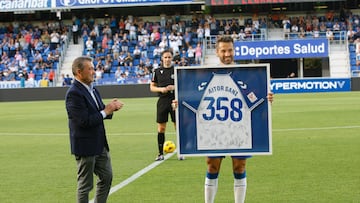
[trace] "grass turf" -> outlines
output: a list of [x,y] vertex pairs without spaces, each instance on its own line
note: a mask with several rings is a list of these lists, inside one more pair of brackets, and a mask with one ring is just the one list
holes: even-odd
[[[278,202],[351,203],[360,202],[360,132],[360,92],[349,92],[345,93],[324,93],[276,95],[272,110],[273,136],[273,156],[255,156],[247,161],[248,188],[246,202],[251,203]],[[75,160],[70,154],[66,113],[63,101],[39,101],[35,102],[6,102],[0,103],[2,114],[0,118],[0,173],[2,177],[0,184],[0,202],[33,202],[75,202],[76,192],[76,169]],[[125,103],[124,108],[114,116],[113,120],[105,121],[111,152],[114,175],[113,185],[116,185],[153,162],[156,155],[156,135],[155,108],[156,98],[140,98],[135,99],[122,99]],[[203,157],[189,157],[183,161],[179,161],[174,156],[108,197],[108,202],[140,202],[203,202],[203,188],[206,165]],[[230,158],[226,158],[223,163],[219,180],[219,187],[216,202],[233,202],[233,181]],[[175,140],[175,129],[169,122],[167,129],[166,140]]]

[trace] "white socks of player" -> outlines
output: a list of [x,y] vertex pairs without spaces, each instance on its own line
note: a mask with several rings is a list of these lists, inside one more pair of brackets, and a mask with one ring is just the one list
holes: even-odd
[[[246,191],[247,185],[247,181],[246,177],[242,177],[244,178],[238,179],[234,178],[234,195],[235,203],[244,203],[245,201]],[[204,190],[205,198],[205,203],[214,203],[214,202],[218,187],[218,178],[212,179],[206,177],[205,182],[205,192]]]
[[246,176],[245,178],[239,179],[234,179],[234,195],[235,203],[244,203],[245,201],[246,189],[247,185]]
[[205,203],[214,203],[215,196],[218,188],[218,178],[214,179],[210,179],[207,177],[206,176],[205,183],[205,193],[204,191],[205,197]]

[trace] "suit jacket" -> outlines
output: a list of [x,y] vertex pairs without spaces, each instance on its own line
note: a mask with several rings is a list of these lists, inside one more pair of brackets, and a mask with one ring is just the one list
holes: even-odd
[[[85,86],[78,81],[76,79],[71,86],[67,91],[65,100],[68,117],[68,122],[70,133],[70,137],[71,153],[78,156],[92,156],[101,154],[105,148],[109,150],[109,147],[107,142],[104,124],[102,114],[99,112],[105,108],[105,106],[102,100],[98,91],[94,88],[94,93],[97,98],[97,102],[100,108],[98,108],[93,98]],[[111,119],[113,115],[109,115],[104,119]]]

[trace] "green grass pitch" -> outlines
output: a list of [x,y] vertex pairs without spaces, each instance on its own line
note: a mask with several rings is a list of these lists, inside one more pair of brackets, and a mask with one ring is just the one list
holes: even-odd
[[[360,203],[360,92],[349,92],[345,93],[323,93],[275,95],[275,100],[272,106],[273,156],[255,156],[248,160],[247,170],[248,184],[246,203]],[[0,203],[20,203],[24,202],[39,203],[68,203],[75,202],[76,192],[76,163],[70,153],[67,122],[64,101],[39,101],[34,102],[6,102],[0,103],[1,114],[0,119]],[[113,187],[152,163],[157,153],[156,147],[155,98],[138,98],[136,99],[121,99],[125,104],[124,108],[115,114],[114,119],[105,121],[108,138],[110,144],[114,176]],[[161,203],[177,202],[192,203],[203,202],[203,189],[206,165],[204,157],[189,157],[183,161],[178,161],[175,155],[155,168],[109,196],[108,203],[150,203],[154,202]],[[230,158],[226,158],[223,163],[219,179],[219,186],[216,202],[233,202],[233,181]],[[169,122],[165,140],[175,140],[175,129]]]

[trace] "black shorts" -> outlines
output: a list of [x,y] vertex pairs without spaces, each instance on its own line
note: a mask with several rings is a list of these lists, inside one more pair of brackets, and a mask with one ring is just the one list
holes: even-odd
[[158,101],[157,102],[157,120],[156,118],[157,123],[166,123],[168,120],[169,113],[170,114],[172,123],[173,122],[175,122],[175,111],[173,110],[171,105],[172,103],[173,98],[169,97],[159,97]]

